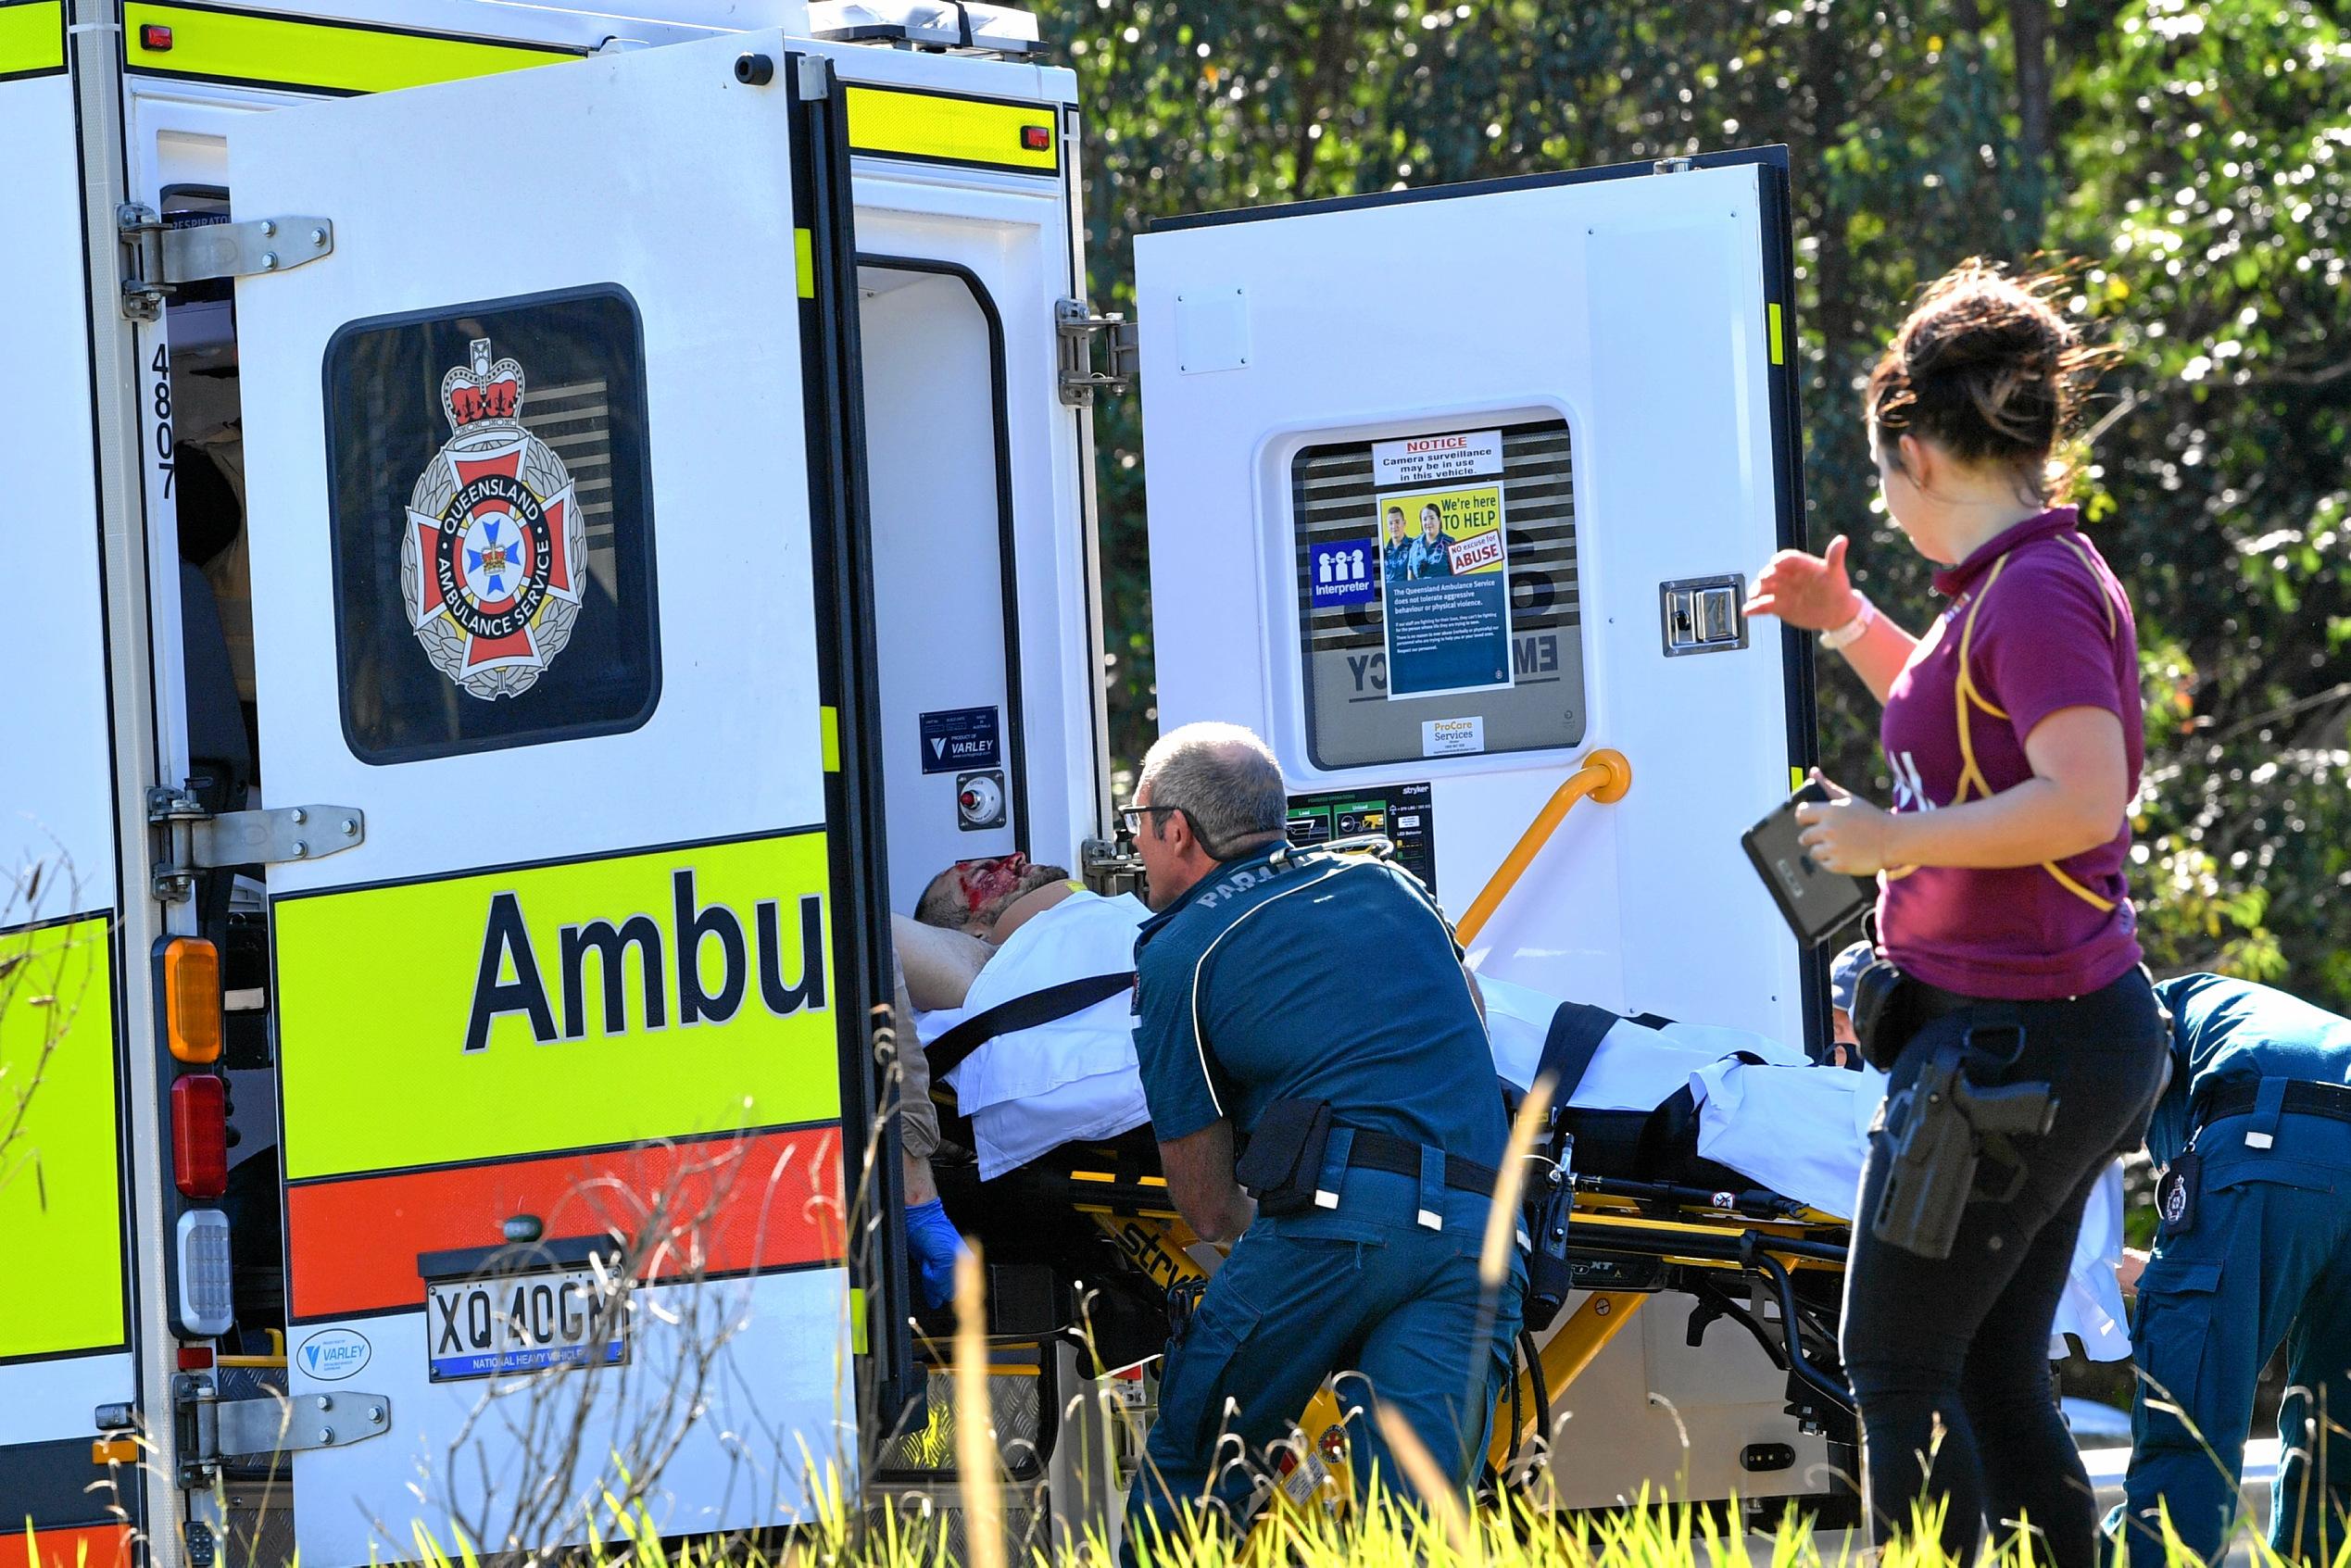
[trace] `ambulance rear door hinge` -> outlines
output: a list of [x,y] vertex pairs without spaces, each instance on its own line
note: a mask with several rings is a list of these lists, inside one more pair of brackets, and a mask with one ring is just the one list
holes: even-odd
[[[1138,358],[1135,324],[1119,314],[1096,316],[1085,301],[1066,298],[1056,302],[1054,313],[1058,349],[1060,401],[1071,407],[1092,407],[1097,390],[1124,391],[1135,387],[1138,375]],[[1098,368],[1093,345],[1098,338],[1107,346],[1101,366]]]
[[365,841],[365,812],[355,807],[315,805],[215,813],[207,809],[189,790],[158,786],[148,791],[148,822],[167,831],[170,842],[154,872],[154,897],[166,904],[183,901],[193,895],[195,872],[205,869],[315,860],[355,847]]
[[157,320],[167,297],[181,284],[290,270],[333,253],[334,226],[329,218],[296,216],[229,222],[173,222],[144,204],[127,203],[118,207],[118,230],[122,251],[121,308],[128,319],[147,321]]
[[199,1485],[223,1461],[344,1447],[387,1434],[390,1426],[390,1401],[387,1396],[350,1389],[224,1400],[208,1376],[182,1375],[173,1382],[180,1441],[180,1465],[183,1484]]

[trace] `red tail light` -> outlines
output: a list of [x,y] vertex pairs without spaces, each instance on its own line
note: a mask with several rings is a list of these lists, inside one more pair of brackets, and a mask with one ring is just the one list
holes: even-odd
[[192,1074],[179,1078],[171,1087],[172,1138],[175,1184],[182,1196],[212,1199],[225,1194],[228,1157],[224,1084],[220,1078],[207,1074]]

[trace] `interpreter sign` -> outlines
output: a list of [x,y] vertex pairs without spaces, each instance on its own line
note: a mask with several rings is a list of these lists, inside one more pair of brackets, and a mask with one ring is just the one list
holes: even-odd
[[[1507,687],[1513,684],[1504,502],[1500,431],[1421,437],[1373,445],[1385,599],[1384,629],[1389,700]],[[1413,488],[1389,488],[1390,476]]]
[[1374,602],[1379,592],[1376,568],[1379,552],[1373,539],[1356,537],[1315,542],[1312,546],[1312,606],[1315,610]]

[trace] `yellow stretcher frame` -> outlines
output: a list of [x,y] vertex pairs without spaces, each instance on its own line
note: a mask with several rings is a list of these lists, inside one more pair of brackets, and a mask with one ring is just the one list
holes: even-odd
[[[1789,1204],[1770,1219],[1741,1210],[1739,1194],[1713,1194],[1706,1201],[1670,1208],[1641,1193],[1680,1190],[1586,1179],[1576,1197],[1570,1248],[1588,1256],[1626,1255],[1655,1260],[1665,1275],[1682,1269],[1766,1277],[1782,1286],[1783,1333],[1793,1376],[1850,1413],[1850,1399],[1807,1362],[1790,1305],[1794,1274],[1842,1270],[1847,1223],[1835,1216]],[[1209,1276],[1188,1251],[1199,1239],[1173,1209],[1161,1175],[1119,1177],[1112,1172],[1079,1169],[1069,1173],[1070,1202],[1117,1245],[1129,1264],[1168,1290]],[[1637,1288],[1591,1290],[1538,1353],[1541,1386],[1554,1398],[1573,1383],[1653,1298],[1670,1285]],[[1345,1457],[1345,1413],[1326,1381],[1296,1423],[1312,1486],[1276,1486],[1257,1524],[1312,1500],[1335,1514],[1353,1490]],[[1535,1432],[1543,1400],[1537,1399],[1537,1367],[1526,1367],[1498,1399],[1488,1458],[1498,1474]]]

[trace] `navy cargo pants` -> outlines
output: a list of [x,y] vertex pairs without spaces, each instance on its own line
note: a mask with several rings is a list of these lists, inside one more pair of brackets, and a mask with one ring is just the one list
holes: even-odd
[[1337,1392],[1348,1418],[1349,1459],[1359,1493],[1375,1471],[1383,1487],[1407,1500],[1414,1495],[1377,1428],[1375,1401],[1402,1414],[1439,1466],[1462,1484],[1477,1474],[1520,1318],[1525,1262],[1514,1247],[1512,1273],[1479,1338],[1484,1308],[1477,1264],[1490,1200],[1483,1195],[1444,1188],[1441,1231],[1418,1224],[1419,1194],[1413,1179],[1377,1170],[1350,1170],[1337,1210],[1258,1220],[1237,1243],[1167,1354],[1144,1466],[1129,1497],[1124,1556],[1127,1563],[1152,1561],[1156,1543],[1187,1539],[1186,1515],[1202,1502],[1239,1520],[1268,1444],[1287,1436],[1326,1375],[1342,1372]]
[[[2270,1542],[2281,1554],[2325,1562],[2342,1549],[2351,1496],[2351,1124],[2310,1115],[2265,1113],[2257,1109],[2204,1125],[2194,1141],[2203,1166],[2195,1218],[2185,1235],[2161,1235],[2141,1282],[2133,1324],[2133,1349],[2141,1383],[2133,1411],[2133,1453],[2126,1483],[2127,1522],[2132,1568],[2162,1568],[2156,1509],[2165,1505],[2182,1543],[2206,1560],[2217,1562],[2233,1520],[2258,1374],[2280,1343],[2287,1345],[2289,1389],[2278,1419],[2284,1449],[2274,1495]],[[2245,1135],[2268,1127],[2274,1141],[2267,1149],[2248,1146]]]

